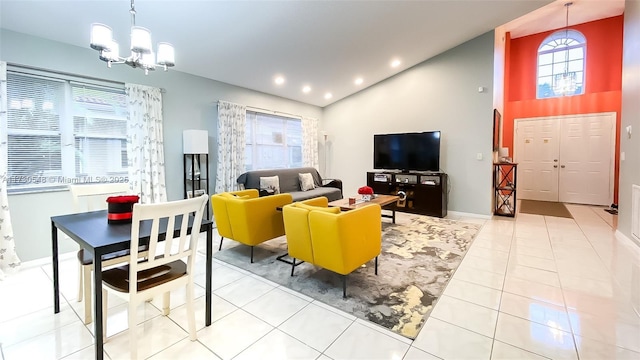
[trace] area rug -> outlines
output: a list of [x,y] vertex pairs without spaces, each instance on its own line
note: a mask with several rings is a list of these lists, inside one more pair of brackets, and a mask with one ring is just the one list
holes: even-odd
[[519,213],[523,213],[557,217],[572,218],[571,214],[563,203],[557,202],[540,201],[530,200],[521,200]]
[[347,298],[343,300],[341,276],[330,271],[305,263],[296,267],[294,277],[290,276],[290,265],[277,260],[277,256],[288,252],[284,237],[272,240],[254,248],[254,264],[249,263],[249,247],[239,244],[214,254],[215,258],[246,270],[363,319],[373,322],[403,336],[414,339],[423,325],[432,308],[459,264],[481,225],[430,217],[413,215],[401,224],[383,223],[382,252],[379,258],[378,276],[374,275],[374,260],[347,276]]

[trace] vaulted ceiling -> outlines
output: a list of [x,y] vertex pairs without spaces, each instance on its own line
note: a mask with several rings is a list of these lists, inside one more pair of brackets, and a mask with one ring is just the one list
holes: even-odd
[[[322,107],[355,93],[477,36],[501,26],[515,37],[564,26],[563,2],[546,0],[512,1],[466,0],[462,1],[281,1],[138,0],[135,5],[137,11],[136,25],[149,28],[154,42],[164,41],[172,43],[176,50],[176,70]],[[111,26],[122,55],[129,46],[130,0],[38,1],[0,0],[0,27],[10,30],[88,48],[91,23],[98,22]],[[576,10],[572,22],[618,15],[624,10],[624,0],[577,1],[570,11]],[[75,61],[99,61],[96,53],[87,52],[87,57]],[[276,76],[284,77],[284,83],[279,85],[274,82]],[[397,67],[390,66],[393,60],[400,61]],[[302,91],[305,85],[311,88],[307,94]],[[362,84],[355,85],[356,78],[362,78]],[[332,93],[332,98],[325,98],[325,93]],[[148,76],[163,76],[160,72]]]

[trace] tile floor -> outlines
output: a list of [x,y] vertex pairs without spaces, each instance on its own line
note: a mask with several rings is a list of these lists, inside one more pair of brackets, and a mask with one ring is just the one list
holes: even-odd
[[[138,309],[139,326],[144,330],[139,344],[149,344],[138,351],[140,357],[155,359],[463,359],[640,359],[640,247],[617,240],[612,229],[615,219],[601,208],[567,205],[576,220],[520,214],[515,219],[495,218],[488,220],[451,216],[458,219],[483,223],[481,230],[417,338],[413,341],[234,267],[214,260],[213,325],[204,328],[204,263],[201,255],[196,281],[198,341],[190,342],[187,336],[183,293],[172,294],[172,311],[168,317],[161,316],[157,302],[147,303]],[[77,271],[75,257],[69,256],[61,264],[62,312],[53,316],[51,265],[28,267],[0,283],[0,349],[3,359],[93,359],[93,324],[86,326],[79,320],[83,304],[75,301]],[[127,309],[125,304],[114,298],[109,298],[108,341],[105,345],[105,359],[128,359]]]

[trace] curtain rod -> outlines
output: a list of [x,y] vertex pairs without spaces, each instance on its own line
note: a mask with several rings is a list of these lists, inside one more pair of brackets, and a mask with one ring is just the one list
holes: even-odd
[[[124,87],[125,83],[118,81],[99,78],[95,77],[76,74],[60,71],[43,68],[13,63],[7,62],[7,65],[12,67],[21,69],[39,71],[54,74],[70,77],[102,82],[109,83],[122,86]],[[166,89],[160,87],[161,93],[166,93]]]
[[[294,114],[278,111],[267,109],[251,106],[246,106],[246,109],[250,111],[265,113],[276,115],[279,114],[302,119],[303,116],[301,115]],[[215,102],[216,104],[220,104],[220,100]]]

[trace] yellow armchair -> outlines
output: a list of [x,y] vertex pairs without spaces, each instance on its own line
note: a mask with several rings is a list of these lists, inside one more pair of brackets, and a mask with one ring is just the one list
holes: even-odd
[[[342,275],[343,291],[343,296],[346,297],[346,276],[350,273],[369,261],[375,258],[375,273],[377,274],[377,258],[381,251],[381,209],[379,205],[372,204],[352,210],[343,212],[332,210],[336,208],[327,208],[326,199],[316,198],[305,202],[289,205],[283,208],[285,228],[290,257],[294,258],[292,266],[292,276],[296,265],[295,259],[305,261]],[[308,207],[313,204],[319,208]]]
[[276,209],[291,203],[293,198],[288,193],[262,197],[258,197],[258,190],[252,189],[239,191],[216,194],[212,195],[211,200],[213,213],[218,231],[221,237],[219,250],[221,249],[223,239],[228,238],[247,245],[251,246],[251,262],[253,262],[253,246],[285,234],[282,212]]

